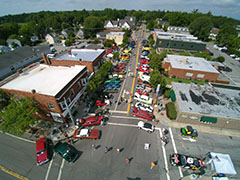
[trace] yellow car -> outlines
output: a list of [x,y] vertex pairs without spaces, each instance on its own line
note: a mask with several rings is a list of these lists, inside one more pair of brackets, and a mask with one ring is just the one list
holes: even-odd
[[150,47],[144,47],[143,46],[142,51],[145,50],[150,51]]

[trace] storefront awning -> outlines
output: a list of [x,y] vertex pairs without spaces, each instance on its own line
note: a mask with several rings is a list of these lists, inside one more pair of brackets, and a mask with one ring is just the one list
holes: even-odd
[[217,118],[215,117],[202,116],[200,120],[202,122],[212,123],[216,123],[217,122]]
[[176,101],[176,96],[174,91],[172,89],[170,92],[170,96],[173,103],[174,102]]

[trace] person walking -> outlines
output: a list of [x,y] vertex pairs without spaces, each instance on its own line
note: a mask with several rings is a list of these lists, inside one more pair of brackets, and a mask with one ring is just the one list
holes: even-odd
[[126,158],[125,160],[128,165],[130,164],[130,158]]
[[155,162],[151,162],[151,168],[149,169],[154,169],[152,168],[156,166],[156,163]]
[[119,154],[120,152],[120,148],[118,148],[116,149]]
[[108,151],[108,148],[109,147],[105,146],[105,151],[104,149],[105,155]]

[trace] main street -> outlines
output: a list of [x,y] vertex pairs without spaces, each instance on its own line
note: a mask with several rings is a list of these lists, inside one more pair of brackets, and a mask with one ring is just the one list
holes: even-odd
[[[80,140],[74,143],[74,147],[80,152],[80,157],[75,163],[70,164],[57,155],[53,155],[52,160],[46,164],[39,166],[36,165],[35,149],[35,143],[33,142],[15,138],[4,134],[0,134],[0,140],[1,144],[0,153],[0,179],[21,179],[48,180],[83,179],[90,180],[94,179],[119,180],[126,179],[145,180],[176,180],[183,176],[190,174],[192,171],[181,168],[172,167],[169,162],[169,155],[175,152],[198,157],[203,157],[209,152],[225,153],[230,155],[236,170],[238,174],[236,178],[240,178],[240,158],[238,152],[240,152],[240,139],[234,137],[222,136],[204,133],[199,132],[199,136],[195,141],[191,141],[187,138],[180,135],[179,129],[168,127],[163,124],[158,124],[156,129],[152,134],[137,128],[137,124],[140,119],[132,116],[130,103],[122,102],[120,105],[116,104],[111,106],[112,114],[108,117],[107,125],[92,127],[103,131],[100,140]],[[123,81],[120,93],[114,96],[118,99],[122,96],[129,98],[131,92],[135,93],[134,86],[137,76],[134,77],[138,59],[140,55],[140,41],[147,36],[141,29],[137,35],[136,47],[133,51],[133,54],[129,63],[129,70],[124,83]],[[167,128],[169,132],[168,136],[170,140],[166,147],[162,146],[160,139],[162,135],[162,128]],[[150,168],[153,161],[158,163],[152,170]],[[124,160],[128,158],[132,159],[129,165]],[[108,153],[104,153],[104,149],[107,145],[109,149]],[[146,143],[150,144],[149,150],[144,148]],[[121,152],[117,153],[117,148],[121,148]],[[97,149],[92,148],[93,143]]]

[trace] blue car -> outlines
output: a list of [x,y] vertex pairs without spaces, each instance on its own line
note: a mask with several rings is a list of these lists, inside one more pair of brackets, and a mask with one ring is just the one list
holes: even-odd
[[112,83],[114,82],[112,82],[108,82],[110,83],[107,83],[103,86],[106,87],[119,87],[119,83],[117,82]]

